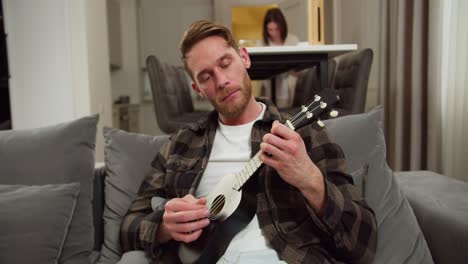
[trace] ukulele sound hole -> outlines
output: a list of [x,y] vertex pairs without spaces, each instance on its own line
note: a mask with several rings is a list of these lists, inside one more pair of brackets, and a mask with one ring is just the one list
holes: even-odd
[[225,197],[222,195],[218,195],[214,200],[211,206],[210,211],[209,219],[212,220],[216,219],[218,215],[221,211],[223,208],[225,204]]

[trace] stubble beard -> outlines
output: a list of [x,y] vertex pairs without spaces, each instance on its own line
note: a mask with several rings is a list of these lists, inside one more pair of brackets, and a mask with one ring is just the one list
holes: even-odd
[[252,93],[251,81],[249,76],[245,71],[242,82],[242,86],[240,90],[241,96],[240,100],[233,103],[218,104],[215,100],[211,102],[217,112],[221,115],[225,117],[230,118],[238,116],[243,112],[250,100]]

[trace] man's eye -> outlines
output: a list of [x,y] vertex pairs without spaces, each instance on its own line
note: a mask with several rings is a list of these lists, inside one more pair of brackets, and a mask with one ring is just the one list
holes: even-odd
[[210,75],[208,74],[204,74],[199,77],[199,81],[203,82],[209,80],[210,79]]
[[221,66],[220,64],[221,68],[225,68],[229,66],[231,63],[231,61],[229,60],[224,60],[223,62],[222,60]]

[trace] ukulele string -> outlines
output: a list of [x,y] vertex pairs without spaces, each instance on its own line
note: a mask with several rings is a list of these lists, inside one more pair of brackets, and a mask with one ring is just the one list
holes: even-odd
[[[290,120],[291,124],[292,122],[294,126],[302,121],[306,116],[302,111],[293,116]],[[313,101],[310,105],[307,106],[308,109],[312,107],[312,105],[317,101]],[[314,111],[321,105],[317,105],[318,106],[314,106],[316,107],[311,110]],[[297,118],[300,118],[300,120],[297,120]]]

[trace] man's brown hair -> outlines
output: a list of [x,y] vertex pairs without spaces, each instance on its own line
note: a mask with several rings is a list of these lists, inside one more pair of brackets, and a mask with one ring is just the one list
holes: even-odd
[[225,39],[229,46],[233,47],[239,53],[239,48],[231,33],[229,29],[222,25],[213,23],[213,22],[206,20],[200,20],[200,21],[193,22],[185,33],[179,47],[182,55],[182,59],[186,70],[190,75],[193,80],[193,75],[191,71],[188,67],[186,60],[186,55],[193,47],[196,44],[200,41],[208,37],[215,36],[219,36]]

